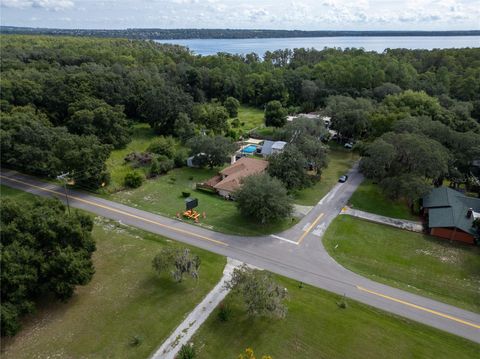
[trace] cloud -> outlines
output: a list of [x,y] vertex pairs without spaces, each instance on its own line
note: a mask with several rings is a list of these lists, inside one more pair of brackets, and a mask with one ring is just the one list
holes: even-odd
[[57,11],[69,9],[74,6],[74,2],[71,0],[3,0],[1,3],[2,7],[18,9],[35,8],[50,10]]

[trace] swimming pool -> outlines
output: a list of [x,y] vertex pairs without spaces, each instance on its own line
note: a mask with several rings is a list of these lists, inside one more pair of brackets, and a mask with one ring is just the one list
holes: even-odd
[[242,149],[242,153],[245,153],[250,154],[256,152],[257,147],[254,145],[250,145]]

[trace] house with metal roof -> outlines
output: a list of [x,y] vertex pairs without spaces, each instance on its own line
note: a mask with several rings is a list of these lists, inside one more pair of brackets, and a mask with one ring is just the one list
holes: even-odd
[[457,191],[447,187],[439,187],[431,190],[423,199],[423,211],[426,218],[428,229],[430,234],[438,237],[474,244],[476,242],[478,234],[473,225],[475,219],[480,218],[480,199],[467,196]]

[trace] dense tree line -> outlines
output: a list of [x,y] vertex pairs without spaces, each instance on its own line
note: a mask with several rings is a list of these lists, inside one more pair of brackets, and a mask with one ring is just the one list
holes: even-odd
[[90,281],[94,273],[92,254],[95,250],[95,243],[91,235],[93,224],[91,217],[74,210],[71,215],[67,215],[65,206],[59,200],[52,200],[38,199],[33,202],[20,202],[7,199],[0,201],[1,225],[1,298],[1,335],[14,335],[20,328],[20,320],[22,316],[35,310],[35,302],[39,297],[51,294],[59,300],[65,301],[72,296],[77,285],[84,285]]
[[[426,117],[460,133],[480,133],[480,49],[410,50],[388,50],[380,54],[359,49],[326,49],[319,51],[311,49],[280,50],[266,53],[262,58],[257,54],[238,55],[195,56],[183,47],[133,40],[29,36],[1,36],[1,95],[2,125],[2,164],[37,174],[53,176],[66,169],[75,174],[77,181],[94,188],[108,181],[104,163],[111,149],[123,147],[130,139],[130,124],[135,121],[148,122],[159,135],[171,135],[186,143],[197,134],[238,137],[238,133],[229,126],[229,118],[235,115],[239,102],[262,108],[268,105],[267,122],[282,127],[286,112],[320,110],[332,117],[332,127],[343,141],[358,140],[369,141],[393,130],[394,123],[407,117]],[[313,150],[307,141],[294,144],[302,152]],[[79,162],[73,153],[80,149],[85,160]],[[31,139],[33,131],[41,134]]]
[[259,38],[281,38],[304,37],[359,36],[478,36],[480,32],[475,30],[430,31],[310,31],[294,30],[234,29],[137,29],[134,28],[119,30],[76,29],[35,28],[27,27],[1,26],[1,32],[7,34],[30,34],[74,36],[83,36],[106,37],[113,38],[115,37],[137,39],[232,39]]

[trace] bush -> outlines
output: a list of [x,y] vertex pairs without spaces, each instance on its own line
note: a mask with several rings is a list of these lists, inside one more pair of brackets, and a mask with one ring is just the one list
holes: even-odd
[[170,159],[169,159],[165,156],[159,156],[158,158],[153,160],[150,169],[150,176],[155,176],[168,173],[168,171],[169,171],[174,168],[174,161]]
[[126,174],[124,180],[124,184],[126,187],[133,188],[137,188],[141,186],[143,184],[144,180],[144,176],[140,173],[136,171],[134,171]]
[[183,191],[182,194],[183,197],[186,198],[190,197],[191,193],[186,191]]
[[232,127],[236,128],[240,127],[240,120],[238,118],[234,118],[236,119],[233,119],[231,123]]
[[220,321],[224,322],[228,321],[231,315],[231,311],[230,307],[224,302],[221,302],[219,306],[219,308],[218,317]]
[[177,357],[179,359],[194,359],[196,356],[196,352],[193,346],[193,344],[189,344],[187,345],[182,345]]
[[181,148],[177,150],[173,158],[175,167],[181,167],[185,166],[187,161],[188,155],[188,150],[184,148]]
[[169,158],[173,158],[175,154],[176,142],[172,137],[168,136],[169,137],[160,136],[160,137],[151,143],[147,150],[149,152],[165,156]]
[[341,296],[341,299],[337,302],[337,306],[342,309],[347,309],[348,306],[345,294],[344,294],[342,298]]
[[143,342],[143,338],[141,336],[137,335],[136,335],[132,337],[129,342],[129,345],[133,347],[138,346]]

